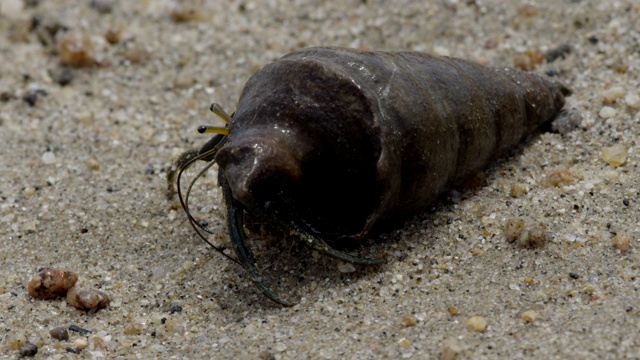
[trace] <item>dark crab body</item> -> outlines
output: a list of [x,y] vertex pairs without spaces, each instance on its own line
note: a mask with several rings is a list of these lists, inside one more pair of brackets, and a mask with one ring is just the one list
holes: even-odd
[[266,214],[276,221],[293,229],[315,248],[347,261],[373,263],[377,261],[349,256],[330,247],[322,239],[338,241],[343,238],[361,239],[369,234],[376,225],[423,209],[454,184],[480,170],[491,160],[503,154],[557,114],[564,105],[563,88],[537,75],[506,68],[490,68],[463,60],[411,52],[368,52],[339,48],[311,48],[289,54],[259,70],[245,85],[226,136],[218,135],[199,150],[186,153],[176,163],[180,171],[191,163],[191,155],[201,154],[198,159],[215,160],[220,168],[220,181],[225,190],[231,235],[237,255],[263,292],[277,302],[286,303],[262,284],[253,263],[251,252],[245,247],[241,218],[243,212]]

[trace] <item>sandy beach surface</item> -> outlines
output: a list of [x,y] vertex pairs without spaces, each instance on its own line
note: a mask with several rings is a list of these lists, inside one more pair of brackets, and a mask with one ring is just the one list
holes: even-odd
[[[109,358],[157,359],[640,359],[640,186],[638,141],[640,132],[640,3],[636,0],[589,1],[575,0],[521,2],[442,0],[244,1],[0,0],[0,358],[18,358],[25,340],[39,348],[35,359]],[[266,283],[297,305],[286,309],[264,298],[241,267],[210,248],[196,236],[177,200],[166,198],[166,170],[177,155],[209,139],[195,131],[199,124],[223,124],[208,109],[213,101],[232,113],[245,81],[262,66],[295,49],[323,45],[382,50],[412,50],[469,59],[486,65],[515,67],[553,76],[573,90],[565,106],[579,127],[565,134],[547,132],[536,136],[486,170],[481,188],[454,190],[430,209],[348,251],[387,259],[384,265],[372,267],[346,264],[313,251],[291,238],[257,239],[253,246]],[[69,306],[65,299],[41,300],[28,295],[27,285],[41,268],[65,269],[78,274],[77,289],[97,289],[110,296],[108,308],[86,312]],[[227,245],[225,214],[214,168],[194,188],[192,208],[197,217],[206,221],[216,244]],[[49,330],[72,325],[91,332],[69,331],[69,340],[55,340]],[[507,242],[508,227],[523,227],[515,243]],[[74,44],[88,50],[86,55],[70,53]]]

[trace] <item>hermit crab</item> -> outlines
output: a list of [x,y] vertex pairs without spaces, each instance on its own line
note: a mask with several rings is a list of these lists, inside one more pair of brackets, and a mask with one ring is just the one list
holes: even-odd
[[263,283],[247,241],[243,220],[246,213],[265,217],[274,223],[289,229],[313,249],[344,261],[360,264],[379,264],[382,260],[357,257],[337,249],[333,245],[346,239],[363,239],[380,225],[424,209],[439,196],[521,142],[531,133],[554,118],[563,107],[567,89],[541,76],[512,69],[486,67],[469,61],[414,52],[372,52],[330,47],[316,47],[293,52],[257,71],[246,83],[233,115],[229,116],[215,103],[210,109],[228,123],[225,127],[200,127],[199,132],[218,133],[201,147],[182,153],[167,174],[171,189],[177,181],[180,199],[190,221],[199,234],[206,230],[189,213],[188,198],[193,182],[183,198],[180,188],[180,175],[197,160],[210,162],[203,171],[218,163],[218,183],[223,191],[229,234],[237,262],[245,268],[260,291],[272,300],[283,305],[291,305]]

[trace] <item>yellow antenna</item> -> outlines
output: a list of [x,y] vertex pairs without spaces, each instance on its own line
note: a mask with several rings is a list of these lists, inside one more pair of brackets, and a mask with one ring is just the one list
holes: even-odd
[[214,133],[223,135],[227,136],[229,134],[229,130],[227,126],[231,123],[231,118],[222,108],[219,104],[213,103],[210,107],[210,111],[212,112],[222,119],[226,124],[224,127],[214,126],[201,125],[197,129],[199,133]]

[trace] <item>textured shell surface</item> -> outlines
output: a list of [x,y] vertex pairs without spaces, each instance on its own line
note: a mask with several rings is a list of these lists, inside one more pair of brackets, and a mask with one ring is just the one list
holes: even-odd
[[462,179],[476,172],[517,144],[543,124],[554,118],[565,103],[561,87],[539,75],[506,68],[487,67],[464,60],[412,52],[369,52],[340,48],[311,48],[291,53],[264,67],[251,77],[245,85],[229,130],[228,140],[215,157],[225,173],[235,198],[247,208],[274,213],[280,218],[302,222],[326,238],[363,238],[380,222],[410,214],[424,208]]

